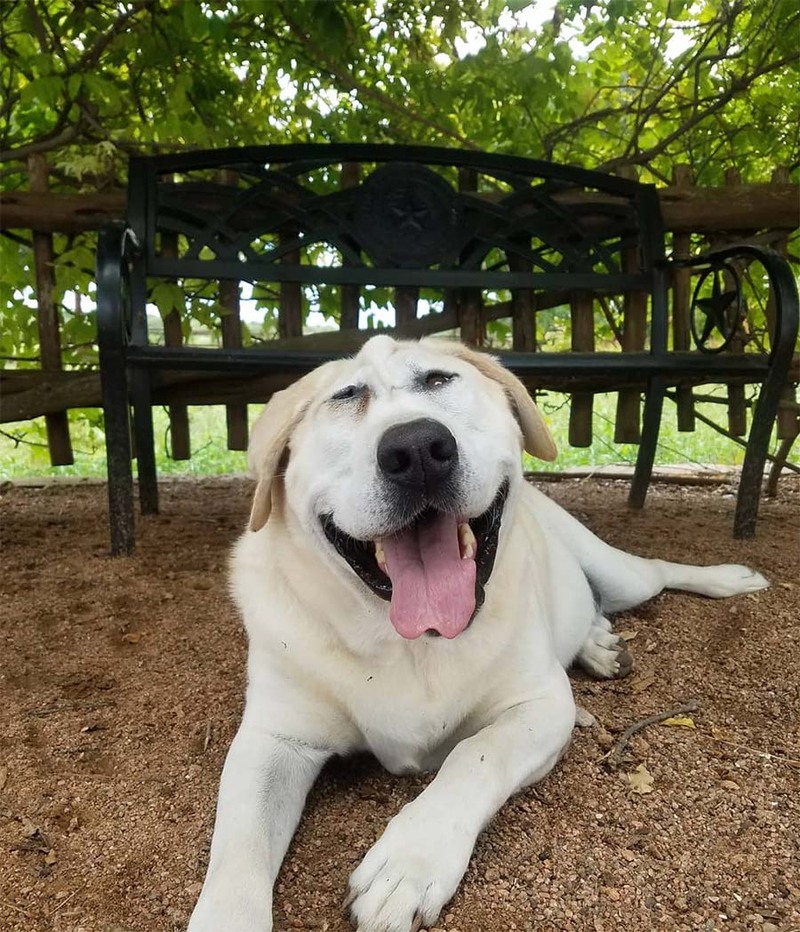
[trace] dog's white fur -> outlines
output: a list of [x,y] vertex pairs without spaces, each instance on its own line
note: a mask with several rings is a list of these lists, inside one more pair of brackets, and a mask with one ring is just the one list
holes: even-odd
[[[608,546],[522,479],[520,447],[546,459],[556,454],[543,420],[522,385],[490,358],[444,341],[398,342],[382,336],[369,341],[354,359],[329,363],[274,397],[254,429],[250,462],[258,478],[250,526],[237,545],[232,562],[233,591],[250,636],[246,708],[223,771],[208,874],[189,926],[190,932],[267,932],[272,929],[272,887],[310,788],[325,761],[333,755],[368,749],[393,773],[422,769],[439,770],[429,787],[394,818],[350,878],[350,910],[360,932],[403,932],[433,923],[461,880],[478,834],[510,795],[548,774],[568,744],[576,714],[566,669],[575,658],[598,677],[618,675],[621,646],[605,615],[641,603],[668,586],[719,598],[767,586],[765,578],[743,566],[692,567],[635,557]],[[510,481],[494,571],[486,587],[486,601],[470,627],[455,638],[402,639],[388,620],[388,605],[369,591],[324,537],[319,515],[332,514],[338,527],[354,538],[373,539],[386,531],[385,495],[376,461],[376,444],[389,427],[420,417],[443,422],[457,440],[468,519],[488,508],[504,478]],[[434,392],[412,387],[414,373],[442,369],[458,377]],[[352,383],[367,386],[366,394],[350,403],[331,403],[331,396]]]

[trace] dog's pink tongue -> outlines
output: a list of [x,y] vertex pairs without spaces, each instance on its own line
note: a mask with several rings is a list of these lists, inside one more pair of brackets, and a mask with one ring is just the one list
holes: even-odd
[[392,582],[390,618],[397,632],[406,639],[415,639],[431,628],[447,638],[454,638],[467,627],[475,608],[475,590],[476,566],[474,558],[461,559],[458,535],[458,524],[455,518],[441,515],[414,528],[383,540],[387,572]]

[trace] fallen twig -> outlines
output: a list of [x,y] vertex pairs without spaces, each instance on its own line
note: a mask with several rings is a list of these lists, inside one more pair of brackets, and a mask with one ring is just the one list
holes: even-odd
[[693,700],[683,705],[664,712],[653,715],[632,724],[625,730],[605,758],[606,766],[610,769],[615,769],[620,765],[622,756],[631,737],[648,726],[659,723],[669,718],[679,715],[697,711],[699,704],[697,700]]
[[61,901],[51,912],[48,917],[51,917],[78,894],[84,890],[88,885],[87,883],[77,889],[72,893]]
[[6,901],[0,901],[0,907],[6,908],[14,911],[19,913],[29,919],[34,919],[33,915],[21,908],[16,906],[13,904]]
[[771,752],[762,751],[748,746],[712,735],[703,735],[701,732],[701,736],[715,742],[722,743],[732,747],[736,749],[765,759],[772,760],[788,764],[794,767],[800,767],[800,759],[793,758],[783,755]]

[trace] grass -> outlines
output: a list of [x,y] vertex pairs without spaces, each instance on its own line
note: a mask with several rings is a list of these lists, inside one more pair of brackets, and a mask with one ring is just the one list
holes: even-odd
[[[78,412],[69,412],[70,428],[75,463],[69,466],[54,467],[50,465],[43,418],[7,429],[0,437],[0,479],[51,477],[64,476],[98,478],[106,478],[106,462],[103,431],[100,426],[81,417]],[[157,467],[160,474],[190,475],[197,476],[220,475],[247,471],[247,458],[245,452],[227,451],[225,444],[225,410],[220,406],[190,408],[192,458],[187,461],[174,461],[168,454],[169,420],[165,408],[154,408],[154,425]]]
[[[106,473],[103,435],[96,411],[83,417],[77,412],[69,412],[75,462],[73,466],[50,467],[43,419],[7,427],[0,436],[0,479],[58,476],[72,476],[104,478]],[[594,439],[589,448],[572,448],[567,444],[569,404],[565,396],[550,394],[538,400],[559,447],[559,457],[554,465],[528,459],[528,468],[557,471],[578,467],[609,465],[634,465],[637,451],[635,444],[615,444],[613,440],[616,396],[612,394],[595,396]],[[246,454],[225,449],[225,422],[224,407],[191,407],[192,459],[184,462],[173,461],[167,454],[169,426],[166,411],[160,408],[153,413],[157,442],[157,465],[160,474],[206,476],[246,472]],[[666,401],[656,460],[657,465],[690,464],[697,466],[741,465],[744,449],[698,421],[695,432],[682,434],[677,431],[674,405]],[[725,423],[725,407],[714,404],[702,404],[698,409],[719,423]],[[252,405],[251,423],[260,406]]]

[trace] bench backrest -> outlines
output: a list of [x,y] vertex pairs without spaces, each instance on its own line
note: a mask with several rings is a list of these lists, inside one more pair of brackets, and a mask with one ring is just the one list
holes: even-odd
[[353,326],[353,305],[363,287],[395,287],[396,305],[421,288],[445,294],[459,288],[495,293],[527,289],[543,292],[610,294],[649,293],[652,297],[652,341],[666,339],[666,296],[663,275],[664,235],[655,187],[606,174],[519,157],[431,147],[357,144],[305,144],[202,151],[131,159],[128,221],[143,249],[144,260],[133,272],[133,291],[144,296],[147,276],[178,278],[341,286],[342,326]]

